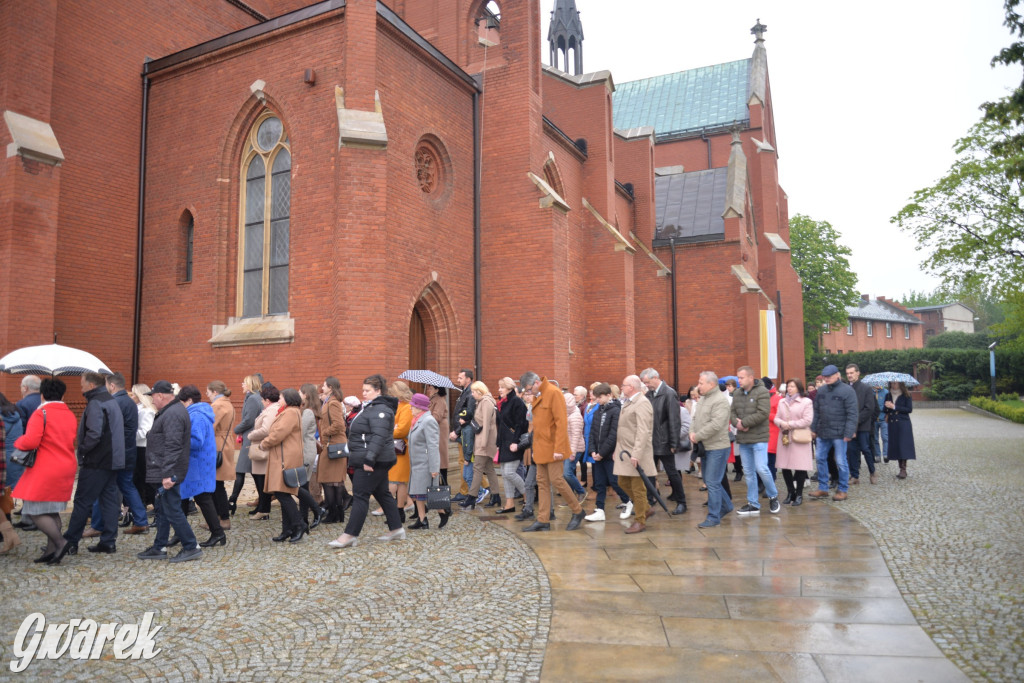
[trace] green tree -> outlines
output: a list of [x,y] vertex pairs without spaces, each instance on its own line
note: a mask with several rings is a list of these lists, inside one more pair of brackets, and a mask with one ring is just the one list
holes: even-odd
[[808,361],[821,352],[821,335],[825,325],[841,326],[847,323],[847,307],[854,305],[858,298],[856,274],[852,271],[847,257],[852,254],[851,249],[841,243],[838,231],[828,221],[817,221],[803,214],[796,214],[789,221],[792,263],[794,269],[802,280],[805,348],[805,355]]
[[[994,141],[991,150],[994,154],[1009,159],[1004,171],[1008,178],[1024,181],[1024,78],[1021,83],[1009,96],[982,105],[986,121],[1008,130],[1006,135]],[[1000,65],[1010,66],[1024,64],[1024,22],[1021,15],[1017,10],[1021,0],[1006,0],[1004,4],[1005,14],[1004,24],[1016,40],[994,57],[991,63],[993,67]]]
[[1013,172],[1014,165],[1024,162],[1024,151],[1014,156],[1005,156],[992,152],[995,146],[1020,130],[983,119],[972,127],[968,135],[958,141],[954,147],[958,157],[947,173],[932,186],[915,192],[911,201],[890,220],[917,237],[918,249],[929,252],[923,263],[925,269],[941,278],[943,292],[984,292],[1004,303],[1005,319],[992,330],[1002,336],[1018,337],[1024,329],[1024,298],[1019,294],[1024,286],[1024,216],[1021,181]]

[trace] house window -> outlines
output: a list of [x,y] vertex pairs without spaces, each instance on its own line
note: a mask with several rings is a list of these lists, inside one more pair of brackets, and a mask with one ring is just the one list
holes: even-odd
[[247,318],[288,313],[290,205],[290,178],[291,162],[289,142],[280,119],[269,113],[264,113],[252,128],[243,153],[241,192],[242,221],[239,251],[239,291],[236,304],[241,317]]
[[904,329],[904,335],[905,339],[910,339],[910,329],[909,324],[905,324],[903,325]]
[[853,335],[853,322],[852,320],[848,322],[848,324],[846,330],[847,335]]
[[886,337],[891,339],[892,335],[892,324],[888,322],[886,324]]
[[823,326],[823,334],[829,334],[830,332],[830,323],[826,322]]
[[867,332],[867,336],[872,338],[873,334],[873,322],[871,321],[867,321],[866,324]]

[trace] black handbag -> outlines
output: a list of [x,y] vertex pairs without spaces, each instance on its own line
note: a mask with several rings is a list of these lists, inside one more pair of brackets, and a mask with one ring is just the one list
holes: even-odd
[[[38,448],[28,451],[24,451],[16,448],[12,451],[11,458],[11,462],[26,468],[34,466],[36,460]],[[45,433],[46,419],[46,412],[44,408],[42,411],[43,419],[43,429]]]
[[451,513],[451,498],[450,487],[447,485],[427,486],[427,493],[426,510],[442,510]]
[[217,451],[216,464],[216,468],[219,469],[223,464],[223,451],[226,446],[228,435],[231,431],[230,425],[227,433],[226,433],[222,442],[222,448]]
[[283,481],[285,485],[290,488],[300,488],[308,483],[308,473],[305,466],[301,466],[294,468],[285,469],[284,464],[284,460],[283,447],[281,447],[282,467]]
[[327,451],[328,459],[333,460],[339,459],[347,457],[349,453],[347,443],[342,443],[338,444],[331,444],[327,446]]

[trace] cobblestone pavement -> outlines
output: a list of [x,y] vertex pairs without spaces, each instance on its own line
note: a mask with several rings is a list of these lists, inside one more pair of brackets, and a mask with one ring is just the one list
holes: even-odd
[[916,618],[946,656],[974,680],[1024,681],[1024,505],[1024,426],[959,410],[916,410],[912,416],[918,459],[908,464],[908,480],[896,480],[896,463],[880,464],[879,485],[870,487],[865,474],[846,502],[834,505],[852,514],[873,532],[896,583]]
[[[0,557],[0,571],[4,573],[0,617],[0,680],[9,676],[14,636],[28,614],[40,611],[52,625],[83,617],[103,622],[139,623],[145,611],[155,611],[154,625],[163,627],[154,639],[161,652],[151,661],[115,661],[108,645],[99,661],[73,661],[70,657],[32,662],[23,676],[26,680],[263,680],[283,678],[314,680],[538,680],[550,625],[551,598],[548,579],[537,556],[510,532],[457,513],[445,530],[410,532],[407,540],[385,543],[372,540],[387,530],[381,518],[369,516],[358,547],[335,552],[324,544],[341,533],[343,525],[323,526],[298,544],[270,542],[279,529],[279,510],[275,504],[271,521],[251,521],[240,510],[226,546],[206,550],[202,561],[180,564],[137,560],[134,555],[152,542],[153,536],[119,537],[116,555],[95,555],[84,550],[93,541],[83,540],[80,553],[53,569],[30,563],[44,540],[39,532],[23,533],[23,544],[10,556]],[[188,518],[196,529],[201,516]]]

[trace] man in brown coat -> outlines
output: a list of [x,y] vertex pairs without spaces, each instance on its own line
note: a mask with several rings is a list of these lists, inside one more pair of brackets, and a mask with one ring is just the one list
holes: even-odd
[[549,493],[552,483],[574,512],[565,530],[570,531],[579,528],[585,513],[580,503],[563,476],[563,460],[572,454],[569,443],[566,404],[559,389],[533,372],[527,372],[520,379],[523,392],[533,392],[531,429],[532,435],[532,460],[537,469],[538,498],[537,502],[538,512],[537,521],[522,530],[527,531],[550,530],[551,499]]
[[[649,477],[656,474],[652,441],[653,427],[653,407],[643,392],[640,377],[631,374],[622,381],[622,407],[619,419],[617,439],[614,455],[614,473],[619,479],[619,484],[627,493],[634,504],[635,522],[625,531],[628,535],[645,531],[646,519],[655,513],[649,509],[647,491],[644,483],[637,470],[638,464]],[[624,451],[629,455],[624,459],[620,457]]]

